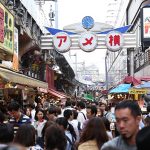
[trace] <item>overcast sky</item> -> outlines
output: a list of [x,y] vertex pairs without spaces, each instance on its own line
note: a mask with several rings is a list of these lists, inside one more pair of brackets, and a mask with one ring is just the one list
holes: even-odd
[[[107,9],[107,4],[109,0],[58,0],[58,27],[59,29],[63,29],[64,26],[69,25],[74,23],[78,23],[82,21],[83,17],[88,16],[94,17],[93,18],[95,22],[100,22],[105,23],[106,13]],[[92,52],[88,53],[81,50],[71,50],[71,54],[73,54],[77,53],[77,60],[78,62],[82,62],[85,61],[85,66],[88,66],[93,64],[97,65],[101,75],[101,73],[104,74],[105,72],[105,65],[104,61],[105,55],[106,50],[102,49],[103,50],[96,50]],[[74,59],[76,58],[72,57],[73,60],[76,60]],[[54,8],[54,5],[53,6]]]
[[[81,22],[83,17],[88,16],[94,17],[93,18],[95,22],[100,22],[104,23],[105,21],[107,9],[106,8],[109,0],[58,0],[58,27],[59,29],[63,29],[63,27],[70,24],[77,23]],[[96,64],[98,67],[100,71],[100,75],[101,73],[105,73],[105,62],[104,60],[106,51],[103,49],[101,50],[96,50],[92,52],[88,53],[81,50],[71,51],[71,54],[73,54],[77,52],[77,61],[80,62],[85,61],[86,66],[90,65],[91,64]],[[73,57],[72,59],[74,59]]]

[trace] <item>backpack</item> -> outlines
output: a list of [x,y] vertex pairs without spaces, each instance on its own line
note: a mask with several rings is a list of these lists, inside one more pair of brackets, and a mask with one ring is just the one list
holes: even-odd
[[[67,136],[66,137],[68,142],[69,142],[70,145],[71,145],[71,150],[77,150],[76,145],[75,145],[75,141],[73,140],[73,137],[72,137],[72,141],[70,140],[70,138]],[[72,142],[73,141],[73,142]]]

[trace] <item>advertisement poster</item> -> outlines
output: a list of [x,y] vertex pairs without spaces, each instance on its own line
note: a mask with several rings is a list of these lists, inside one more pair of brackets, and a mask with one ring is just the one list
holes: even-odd
[[150,38],[150,8],[146,7],[147,8],[143,8],[143,38]]

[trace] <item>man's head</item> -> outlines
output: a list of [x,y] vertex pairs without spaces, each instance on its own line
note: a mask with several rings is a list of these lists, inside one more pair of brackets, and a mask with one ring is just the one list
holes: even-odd
[[79,101],[78,103],[77,101],[77,107],[79,111],[83,109],[85,109],[85,103],[83,101]]
[[97,110],[96,106],[92,105],[91,106],[87,106],[86,109],[87,114],[87,118],[90,119],[94,117],[96,117],[97,111]]
[[115,109],[116,123],[118,129],[123,138],[127,140],[133,139],[134,136],[134,139],[139,129],[139,123],[141,119],[141,110],[139,106],[136,101],[126,100],[124,101],[122,101],[116,105]]
[[15,101],[11,102],[8,106],[8,110],[11,116],[17,119],[18,118],[20,117],[20,105],[16,102]]

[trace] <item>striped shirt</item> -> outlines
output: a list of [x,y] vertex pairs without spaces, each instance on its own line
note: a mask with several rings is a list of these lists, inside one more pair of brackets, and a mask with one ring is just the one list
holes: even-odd
[[21,114],[21,116],[19,120],[17,121],[14,117],[10,118],[9,123],[13,125],[14,133],[15,134],[16,134],[19,127],[23,124],[29,123],[30,125],[31,122],[29,117],[23,114]]

